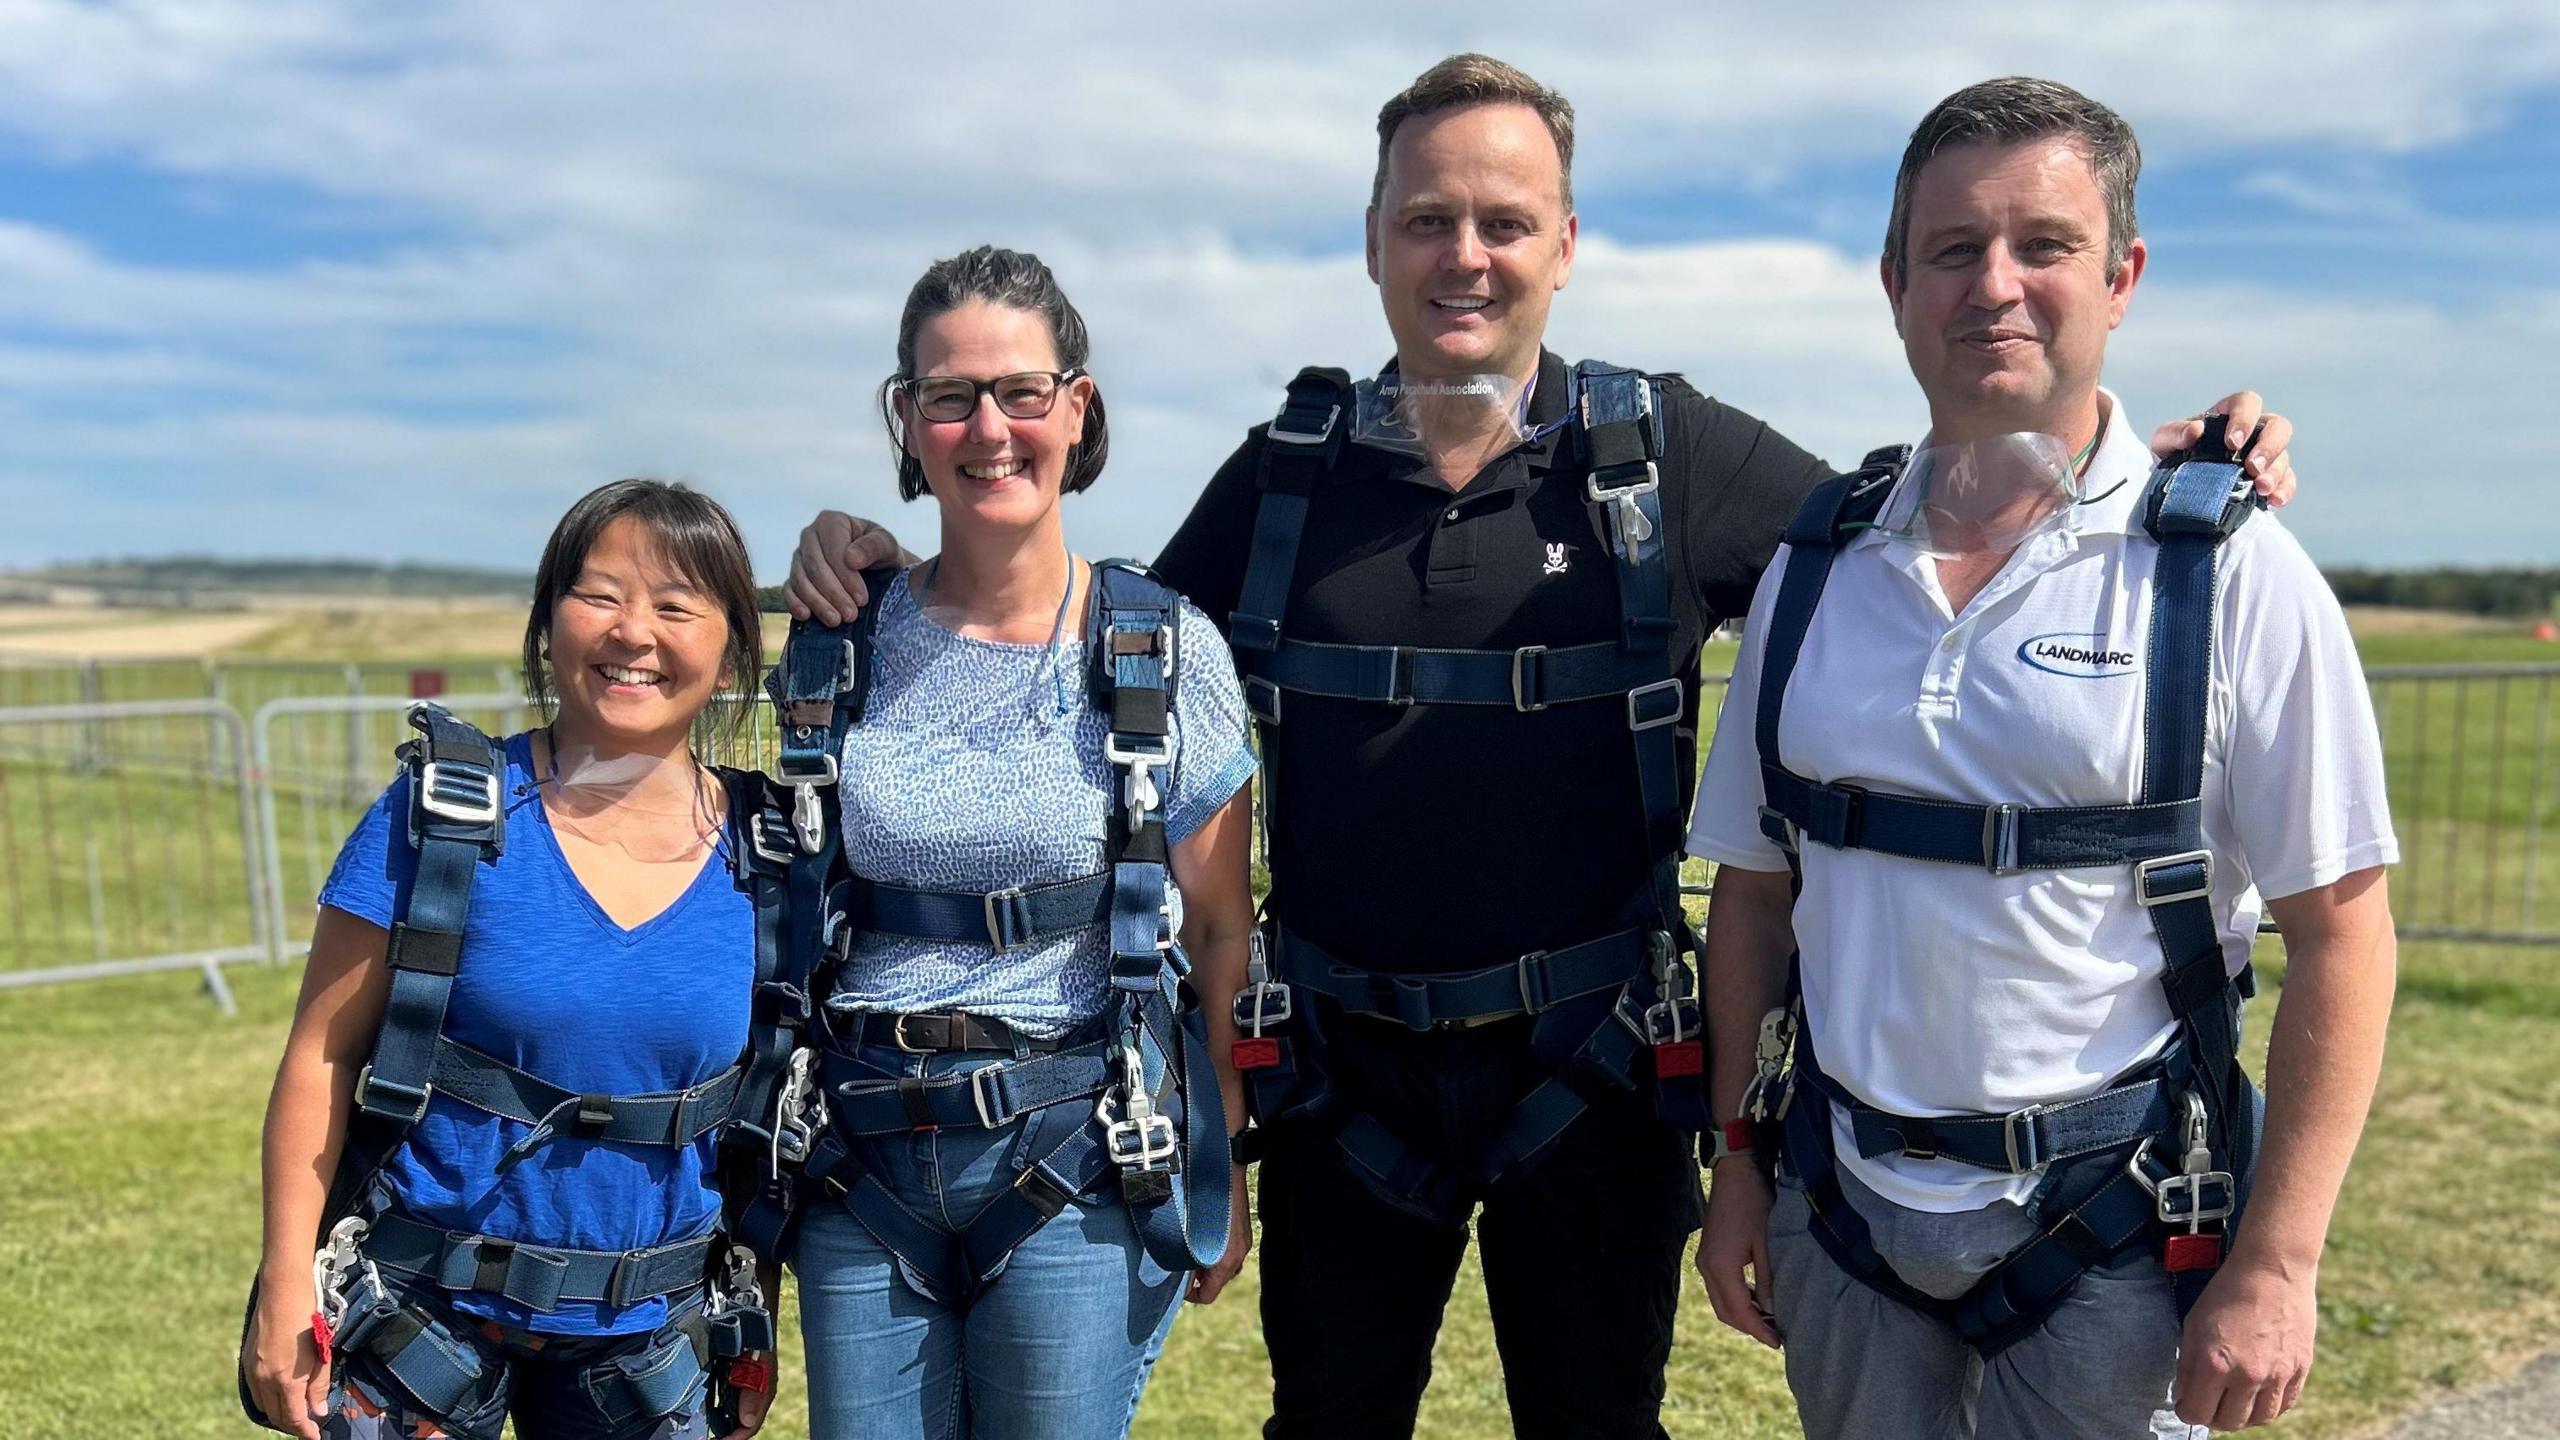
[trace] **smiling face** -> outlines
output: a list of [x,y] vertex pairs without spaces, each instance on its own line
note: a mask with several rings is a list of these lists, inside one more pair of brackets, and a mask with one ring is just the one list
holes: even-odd
[[1382,193],[1368,216],[1367,257],[1406,378],[1496,373],[1526,380],[1534,372],[1553,295],[1569,278],[1578,225],[1563,203],[1563,164],[1553,137],[1535,110],[1524,104],[1489,103],[1457,107],[1403,121],[1390,144]]
[[[1004,414],[993,393],[980,394],[967,419],[944,421],[923,418],[903,391],[896,399],[906,449],[919,461],[928,487],[940,505],[945,525],[1021,528],[1040,523],[1055,512],[1071,448],[1082,440],[1094,382],[1080,375],[1058,390],[1046,415],[1027,419]],[[915,333],[915,377],[959,377],[986,382],[1026,372],[1055,372],[1062,368],[1048,324],[1037,312],[972,300],[924,320]]]
[[584,741],[637,749],[687,732],[721,687],[730,632],[722,607],[670,562],[645,522],[625,515],[606,524],[588,550],[578,574],[552,604],[547,635],[550,661],[564,728]]
[[2079,142],[2059,137],[2012,144],[1971,143],[1952,146],[1928,160],[1914,179],[1906,240],[1907,274],[1898,286],[1890,261],[1881,270],[1913,374],[1930,400],[1934,435],[1942,441],[2019,431],[2066,434],[2093,405],[2108,333],[2121,322],[2148,255],[2140,239],[2131,240],[2124,264],[2109,275],[2107,203]]

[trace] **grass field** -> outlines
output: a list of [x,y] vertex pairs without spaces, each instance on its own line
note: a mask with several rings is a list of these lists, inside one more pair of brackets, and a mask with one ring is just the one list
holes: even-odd
[[[0,995],[0,1187],[0,1437],[246,1434],[231,1408],[227,1376],[240,1296],[256,1247],[256,1140],[260,1109],[292,999],[293,969],[234,969],[240,1016],[225,1020],[183,974]],[[2322,1362],[2304,1410],[2280,1434],[2355,1436],[2443,1391],[2488,1379],[2548,1343],[2560,1311],[2560,976],[2551,950],[2408,944],[2384,1087],[2337,1223],[2323,1280]],[[237,789],[208,756],[201,720],[124,727],[84,759],[59,735],[44,760],[0,751],[0,969],[238,943],[251,932],[242,888]],[[2393,801],[2408,861],[2392,880],[2403,925],[2518,916],[2530,885],[2560,903],[2560,843],[2533,854],[2522,837],[2560,812],[2549,677],[2385,692]],[[388,769],[398,718],[316,718],[279,731],[293,777],[277,790],[280,857],[297,929],[338,841]],[[1139,1434],[1162,1439],[1253,1435],[1268,1385],[1248,1276],[1224,1302],[1185,1316],[1141,1416]],[[1692,1279],[1672,1368],[1668,1425],[1676,1436],[1794,1434],[1774,1359],[1717,1329]],[[1469,1268],[1447,1320],[1423,1433],[1465,1438],[1505,1433],[1499,1378],[1475,1272]],[[2370,622],[2359,627],[2368,664],[2514,663],[2560,658],[2520,634]],[[340,667],[276,667],[226,681],[244,712],[269,693],[346,692]],[[185,662],[120,671],[147,694],[204,694],[205,666]],[[405,694],[398,666],[365,672],[367,691]],[[769,1435],[802,1436],[790,1403]],[[2281,948],[2260,954],[2267,979],[2281,982]],[[1709,670],[1729,669],[1731,645],[1708,647]],[[77,699],[73,695],[0,695],[0,704]]]
[[[262,1102],[291,1005],[294,971],[256,967],[234,972],[242,1014],[224,1020],[179,976],[8,995],[0,1006],[0,1214],[0,1436],[209,1437],[247,1434],[232,1409],[228,1366],[257,1237],[256,1148]],[[2560,1014],[2560,978],[2545,953],[2423,945],[2408,947],[2385,1082],[2324,1263],[2320,1363],[2301,1414],[2274,1433],[2303,1437],[2354,1436],[2443,1392],[2497,1376],[2548,1342],[2560,1314],[2560,1048],[2549,1043]],[[1267,1383],[1249,1275],[1222,1302],[1184,1315],[1142,1412],[1139,1434],[1157,1440],[1212,1440],[1256,1434]],[[1684,1299],[1666,1423],[1676,1436],[1782,1436],[1794,1433],[1775,1359],[1717,1329],[1692,1278]],[[1470,1269],[1449,1311],[1421,1433],[1444,1440],[1504,1433],[1499,1381],[1477,1280]],[[768,1435],[804,1436],[793,1401]],[[2281,954],[2269,947],[2263,973],[2280,983]],[[2262,1038],[2268,1006],[2260,1004],[2250,1027]]]

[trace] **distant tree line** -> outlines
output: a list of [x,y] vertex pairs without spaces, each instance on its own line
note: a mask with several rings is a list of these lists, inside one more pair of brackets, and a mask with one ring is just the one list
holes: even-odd
[[[205,590],[408,596],[520,595],[530,593],[531,579],[526,573],[484,568],[349,560],[231,559],[192,555],[65,564],[24,573],[26,578],[74,584],[176,591]],[[2323,572],[2342,603],[2438,610],[2507,618],[2527,618],[2553,614],[2560,599],[2560,568],[2454,568],[2395,570],[2342,567]],[[758,587],[759,606],[769,614],[786,611],[784,589],[779,585]]]
[[531,594],[532,578],[528,572],[478,567],[342,559],[232,558],[181,555],[59,564],[26,572],[26,578],[63,584],[138,591],[264,593],[412,597],[469,597]]
[[2560,568],[2442,568],[2420,570],[2327,569],[2324,573],[2341,603],[2426,609],[2515,618],[2552,615],[2556,597],[2560,597]]

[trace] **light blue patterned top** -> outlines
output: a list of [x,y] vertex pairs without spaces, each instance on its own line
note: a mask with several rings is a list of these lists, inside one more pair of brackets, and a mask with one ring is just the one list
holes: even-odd
[[[878,600],[877,665],[863,720],[846,735],[840,781],[845,851],[851,870],[874,881],[918,888],[977,891],[1069,881],[1101,871],[1115,787],[1102,751],[1107,725],[1087,689],[1082,617],[1069,615],[1059,646],[1008,644],[960,636],[925,617],[902,573]],[[865,933],[857,938],[829,1004],[834,1010],[962,1011],[1004,1020],[1035,1036],[1055,1036],[1108,1009],[1109,929],[1098,925],[997,956],[990,946]],[[1174,755],[1163,812],[1169,844],[1182,844],[1248,781],[1256,764],[1247,741],[1248,718],[1228,647],[1212,621],[1184,601],[1176,632],[1176,685],[1170,728]],[[1169,882],[1177,926],[1180,898]]]

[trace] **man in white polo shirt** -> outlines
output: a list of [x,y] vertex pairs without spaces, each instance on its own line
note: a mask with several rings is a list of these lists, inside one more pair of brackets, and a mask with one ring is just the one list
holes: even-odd
[[[2395,860],[2375,722],[2340,608],[2297,542],[2199,462],[2157,493],[2151,456],[2097,376],[2147,260],[2132,214],[2139,149],[2119,116],[2065,86],[2010,78],[1959,91],[1921,122],[1902,163],[1881,274],[1932,421],[1918,461],[1901,473],[1881,451],[1866,473],[1817,493],[1760,583],[1699,796],[1689,850],[1720,865],[1706,959],[1716,1107],[1735,1152],[1717,1158],[1699,1264],[1721,1320],[1784,1350],[1809,1437],[2180,1435],[2267,1422],[2294,1403],[2311,1360],[2320,1246],[2378,1071],[2395,961],[2382,867]],[[2262,912],[2284,931],[2289,962],[2262,1114],[2234,1056],[2251,944]],[[1786,1032],[1761,1017],[1787,1001],[1790,953],[1801,985],[1791,1075],[1771,1062]],[[1763,1142],[1783,1137],[1777,1194],[1749,1154],[1753,1101]]]

